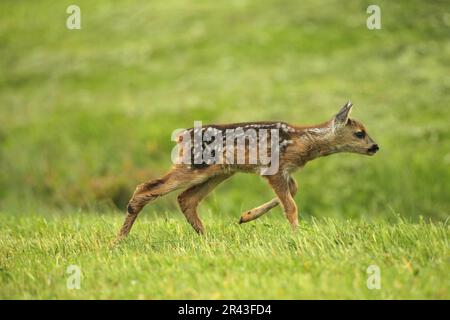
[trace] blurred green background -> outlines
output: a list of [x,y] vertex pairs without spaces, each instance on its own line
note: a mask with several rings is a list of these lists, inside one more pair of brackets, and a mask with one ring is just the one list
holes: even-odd
[[[174,129],[191,127],[194,120],[213,123],[267,120],[282,120],[295,124],[313,124],[327,120],[350,98],[355,105],[352,116],[365,124],[370,134],[382,147],[375,157],[342,154],[316,160],[295,175],[301,186],[297,198],[301,217],[395,218],[396,213],[416,221],[419,216],[444,221],[449,215],[450,147],[449,114],[450,92],[450,14],[448,1],[375,1],[381,8],[382,30],[368,30],[366,7],[374,1],[194,1],[190,0],[142,1],[76,1],[81,10],[81,30],[68,30],[66,8],[75,1],[12,1],[2,0],[0,8],[0,210],[8,213],[83,210],[122,211],[137,184],[163,174],[170,168],[171,134]],[[215,214],[239,217],[241,211],[258,205],[272,197],[272,192],[262,179],[252,175],[238,175],[218,188],[204,203]],[[144,209],[156,212],[172,211],[178,206],[172,195]]]

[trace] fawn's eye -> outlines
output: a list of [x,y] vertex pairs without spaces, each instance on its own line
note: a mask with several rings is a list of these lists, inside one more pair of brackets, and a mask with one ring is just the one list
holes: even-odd
[[360,131],[355,133],[354,134],[357,138],[362,139],[365,137],[365,133],[364,131]]

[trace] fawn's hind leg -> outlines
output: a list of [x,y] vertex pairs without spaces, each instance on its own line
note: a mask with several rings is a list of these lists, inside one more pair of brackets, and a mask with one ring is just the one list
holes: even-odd
[[131,199],[128,204],[126,217],[117,237],[116,241],[120,240],[128,235],[139,213],[146,204],[177,189],[184,188],[203,182],[209,175],[208,170],[199,171],[190,169],[186,167],[180,166],[175,168],[163,177],[159,179],[152,180],[142,184],[138,185]]
[[[256,219],[263,215],[269,211],[273,208],[279,205],[279,200],[277,197],[259,206],[254,208],[243,213],[242,214],[239,223],[245,223]],[[298,188],[296,181],[291,177],[289,179],[289,190],[293,198],[296,195]]]
[[198,204],[219,184],[231,176],[230,174],[223,174],[211,178],[199,184],[193,186],[182,192],[178,197],[178,202],[181,209],[187,220],[198,234],[204,234],[204,228],[202,223],[198,215],[197,210]]

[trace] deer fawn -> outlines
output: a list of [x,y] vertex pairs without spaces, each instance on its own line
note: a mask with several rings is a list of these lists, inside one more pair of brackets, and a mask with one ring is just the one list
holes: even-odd
[[[165,176],[138,185],[128,205],[124,223],[117,237],[117,241],[127,236],[139,213],[147,203],[176,190],[185,190],[177,197],[182,213],[198,234],[204,234],[204,228],[197,212],[197,206],[214,188],[237,172],[259,173],[266,179],[276,195],[274,199],[243,213],[240,219],[240,224],[257,219],[280,203],[291,226],[295,230],[298,224],[297,206],[293,198],[298,190],[297,185],[291,174],[297,169],[316,158],[340,152],[346,152],[373,155],[379,150],[378,146],[369,136],[361,123],[348,117],[353,106],[349,100],[331,120],[315,126],[297,126],[279,122],[261,122],[206,126],[198,130],[194,129],[185,130],[177,139],[177,146],[180,146],[178,157],[187,157],[188,161],[183,163],[178,161]],[[195,134],[206,135],[212,131],[216,142],[219,142],[218,136],[227,138],[232,143],[223,147],[223,141],[217,144],[218,148],[212,153],[215,160],[227,154],[227,163],[198,159],[199,152],[192,152],[200,144],[195,142]],[[268,174],[264,173],[262,161],[251,161],[256,149],[260,149],[260,157],[267,156],[267,152],[276,153],[276,157],[271,157],[269,164],[277,163],[275,171]],[[235,157],[236,137],[245,139],[240,162],[234,164]],[[246,139],[258,142],[258,147],[253,150],[245,144]],[[264,151],[260,146],[267,145],[268,137],[277,141]],[[194,136],[194,148],[190,145],[183,145]],[[208,147],[202,141],[200,153]],[[262,130],[266,134],[254,135],[256,130]],[[252,134],[246,134],[243,129],[250,130]]]

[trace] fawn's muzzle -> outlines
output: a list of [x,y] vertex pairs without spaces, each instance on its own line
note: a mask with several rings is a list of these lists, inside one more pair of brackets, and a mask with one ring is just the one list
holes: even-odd
[[371,154],[375,154],[379,149],[379,148],[378,144],[376,144],[372,145],[368,150],[368,153]]

